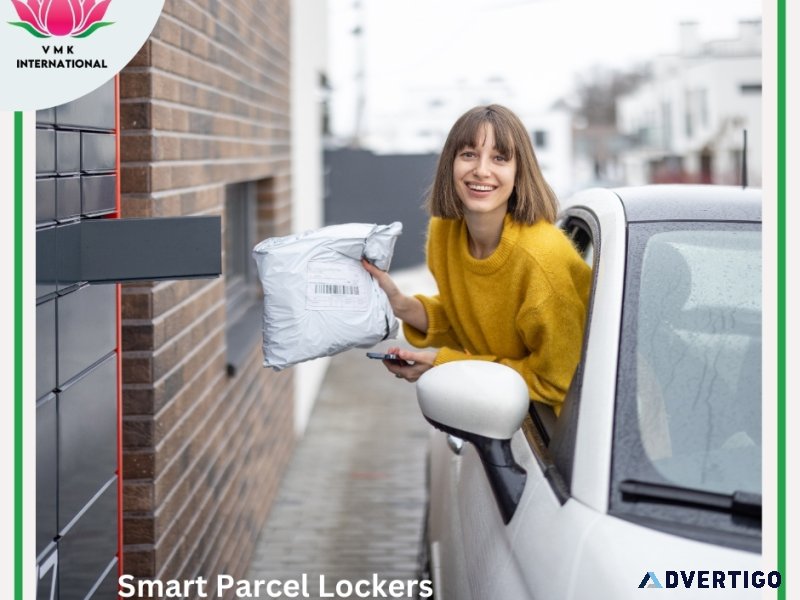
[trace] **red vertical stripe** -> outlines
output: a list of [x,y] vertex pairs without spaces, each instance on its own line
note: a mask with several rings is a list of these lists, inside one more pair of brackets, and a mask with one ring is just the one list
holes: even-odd
[[[118,530],[118,577],[122,576],[123,572],[123,499],[122,446],[122,343],[121,312],[121,284],[116,284],[116,311],[117,343],[116,347],[117,359],[117,454],[118,500],[117,504],[118,516],[117,526]],[[121,218],[120,181],[120,140],[121,136],[120,117],[119,75],[115,75],[115,127],[116,161],[115,168],[116,176],[115,199],[115,218]]]

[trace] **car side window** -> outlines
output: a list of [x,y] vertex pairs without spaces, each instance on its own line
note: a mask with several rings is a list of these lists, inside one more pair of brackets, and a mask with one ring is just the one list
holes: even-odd
[[565,221],[564,230],[572,241],[580,255],[589,266],[593,268],[594,256],[594,247],[590,225],[583,220],[576,218],[570,218]]
[[535,455],[557,495],[564,501],[569,497],[569,487],[572,471],[572,457],[574,450],[577,428],[578,407],[583,376],[583,358],[585,354],[586,338],[585,333],[590,327],[592,302],[595,286],[595,276],[600,246],[600,233],[598,221],[589,211],[574,209],[557,223],[572,241],[577,251],[592,269],[593,273],[586,324],[582,343],[581,358],[575,372],[560,413],[557,418],[550,407],[533,401],[524,428],[526,437]]

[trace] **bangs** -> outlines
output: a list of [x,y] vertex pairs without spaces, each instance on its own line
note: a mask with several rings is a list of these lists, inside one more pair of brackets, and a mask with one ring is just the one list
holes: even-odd
[[491,125],[494,132],[496,150],[510,159],[515,157],[515,146],[511,127],[499,113],[488,107],[482,110],[468,113],[458,122],[454,125],[452,133],[453,151],[457,152],[466,147],[481,147],[486,137],[486,125]]

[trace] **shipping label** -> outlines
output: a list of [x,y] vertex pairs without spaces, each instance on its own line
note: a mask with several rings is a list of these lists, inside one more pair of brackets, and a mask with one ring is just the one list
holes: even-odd
[[370,276],[362,266],[327,262],[323,261],[310,261],[307,266],[306,308],[310,310],[330,310],[365,311],[369,309]]

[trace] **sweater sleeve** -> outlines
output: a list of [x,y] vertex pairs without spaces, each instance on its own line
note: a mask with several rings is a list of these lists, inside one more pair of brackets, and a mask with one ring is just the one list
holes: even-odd
[[409,343],[418,348],[450,346],[460,346],[443,306],[438,295],[432,296],[416,295],[415,297],[421,301],[426,312],[428,323],[427,332],[422,332],[406,323],[403,324],[404,334]]
[[529,353],[525,356],[517,359],[503,358],[492,355],[472,355],[450,348],[444,348],[439,351],[434,363],[436,365],[455,360],[486,360],[501,363],[514,369],[522,376],[528,387],[530,398],[551,405],[558,415],[580,356],[585,319],[585,307],[578,297],[567,299],[552,294],[538,306],[521,311],[518,324]]

